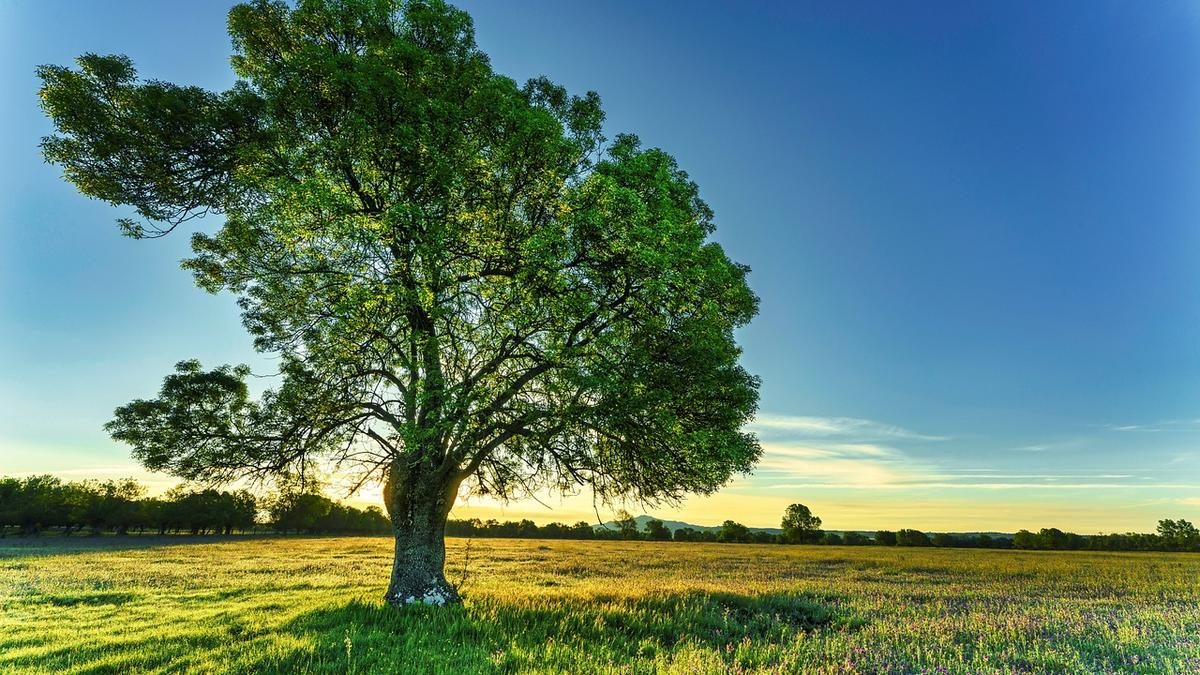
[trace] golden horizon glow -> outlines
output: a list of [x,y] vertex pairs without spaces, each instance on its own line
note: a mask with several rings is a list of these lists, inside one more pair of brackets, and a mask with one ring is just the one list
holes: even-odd
[[[911,528],[932,532],[1012,531],[1053,527],[1085,534],[1134,531],[1151,532],[1160,518],[1200,519],[1200,486],[1162,473],[1154,481],[1131,473],[1003,472],[993,469],[947,469],[887,443],[943,443],[949,439],[854,419],[765,416],[751,426],[762,435],[781,431],[805,438],[763,441],[764,455],[751,476],[738,476],[714,496],[690,496],[677,505],[648,506],[629,501],[607,505],[594,502],[588,491],[563,497],[547,493],[505,504],[493,499],[461,494],[450,517],[507,520],[530,519],[537,523],[584,521],[594,523],[612,520],[619,510],[713,527],[728,518],[752,527],[777,527],[787,505],[806,503],[824,522],[825,530],[867,530]],[[154,494],[161,494],[181,481],[148,471],[127,460],[69,448],[61,449],[4,443],[9,460],[0,465],[0,475],[53,474],[65,480],[137,478]],[[329,496],[360,507],[383,504],[379,485],[367,484],[348,497],[349,483],[335,476],[326,491]],[[68,469],[37,470],[48,458],[86,458]]]

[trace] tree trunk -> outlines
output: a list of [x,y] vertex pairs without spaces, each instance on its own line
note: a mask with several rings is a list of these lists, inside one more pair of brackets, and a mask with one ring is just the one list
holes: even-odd
[[421,603],[435,605],[457,604],[462,601],[456,589],[445,579],[445,525],[457,488],[457,482],[439,480],[438,476],[415,476],[411,473],[394,469],[384,487],[385,501],[393,528],[395,540],[395,555],[391,577],[385,600],[394,606]]

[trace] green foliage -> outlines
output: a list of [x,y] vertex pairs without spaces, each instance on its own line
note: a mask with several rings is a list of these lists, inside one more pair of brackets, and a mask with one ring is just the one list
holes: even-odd
[[382,533],[391,531],[390,523],[377,506],[362,510],[335,502],[320,494],[312,482],[303,488],[294,483],[282,482],[280,491],[262,503],[247,490],[223,491],[177,487],[158,497],[145,499],[146,489],[134,480],[64,482],[49,475],[24,478],[0,478],[0,537],[7,527],[16,527],[19,534],[28,535],[55,529],[67,534],[86,528],[92,535],[110,531],[120,535],[136,532],[207,534],[228,534],[256,530],[260,506],[264,506],[270,516],[269,526],[275,530],[314,533]]
[[1056,528],[1044,528],[1035,533],[1022,529],[1014,535],[1012,546],[1019,549],[1054,550],[1143,551],[1200,551],[1200,534],[1189,521],[1164,519],[1159,521],[1156,534],[1142,533],[1116,533],[1086,536],[1062,531]]
[[167,493],[161,500],[154,500],[148,503],[150,522],[162,534],[172,531],[183,531],[194,535],[209,533],[231,534],[234,530],[245,531],[255,528],[258,512],[258,500],[247,491],[230,492],[208,489],[192,490],[179,487]]
[[844,534],[844,543],[847,545],[857,546],[870,544],[871,540],[859,532],[848,532]]
[[1158,521],[1157,532],[1167,546],[1174,550],[1200,550],[1200,531],[1190,522],[1183,519],[1176,520],[1165,519]]
[[892,546],[896,545],[897,541],[896,533],[892,531],[882,530],[875,533],[874,540],[876,544],[887,546]]
[[1035,534],[1025,530],[1019,531],[1014,537],[1013,548],[1053,550],[1077,550],[1085,547],[1083,538],[1073,533],[1066,533],[1056,528],[1044,528]]
[[1039,547],[1036,535],[1026,529],[1020,529],[1014,536],[1013,544],[1014,548],[1023,549],[1031,549]]
[[785,543],[816,543],[822,540],[822,534],[820,529],[822,522],[820,518],[815,516],[808,507],[802,504],[793,504],[788,506],[782,520],[782,532],[781,537]]
[[478,519],[461,520],[451,519],[447,522],[446,531],[447,536],[474,537],[565,539],[592,539],[599,538],[592,525],[582,520],[570,525],[558,522],[553,522],[539,527],[530,520],[500,522],[496,520],[482,521]]
[[716,542],[717,533],[712,531],[703,531],[688,527],[677,528],[673,533],[673,540],[683,542]]
[[931,545],[939,547],[951,547],[955,545],[958,540],[954,537],[946,533],[936,533],[931,539]]
[[622,510],[616,516],[617,531],[619,538],[629,540],[641,538],[641,534],[635,518],[628,512],[628,511]]
[[378,507],[372,506],[362,510],[338,503],[317,492],[286,492],[275,495],[268,501],[269,525],[277,532],[316,533],[342,533],[351,532],[380,534],[391,532],[391,527],[387,518]]
[[913,529],[901,529],[896,532],[896,544],[900,546],[931,546],[931,542],[928,536],[923,532]]
[[437,0],[303,0],[294,6],[258,0],[234,7],[229,16],[236,84],[224,93],[139,78],[128,57],[83,55],[75,68],[42,66],[41,102],[56,131],[42,142],[43,152],[83,194],[133,208],[144,222],[122,219],[122,230],[135,237],[158,236],[210,211],[224,214],[220,230],[192,234],[193,256],[184,263],[202,289],[235,294],[257,349],[280,355],[282,382],[255,401],[247,396],[245,369],[183,361],[156,397],[122,406],[106,429],[148,467],[205,482],[268,477],[326,459],[385,483],[385,500],[398,518],[464,482],[477,492],[509,498],[543,486],[565,490],[588,484],[603,498],[629,494],[643,500],[675,500],[687,493],[710,493],[753,464],[761,452],[755,437],[741,430],[756,408],[758,380],[742,369],[733,333],[757,312],[757,299],[746,284],[746,271],[711,241],[713,214],[671,156],[627,134],[605,141],[598,95],[573,96],[543,77],[521,85],[495,72],[475,44],[470,16]]
[[748,528],[744,525],[731,520],[725,520],[722,524],[716,536],[717,541],[723,543],[747,543],[750,539],[750,533]]
[[647,539],[655,541],[664,541],[672,539],[672,533],[661,520],[653,519],[646,522],[646,531]]

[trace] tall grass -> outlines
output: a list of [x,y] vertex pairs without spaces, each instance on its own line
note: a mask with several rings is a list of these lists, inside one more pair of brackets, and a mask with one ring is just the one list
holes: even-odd
[[[44,540],[33,546],[0,539],[0,673],[140,672],[419,673],[530,672],[544,673],[907,672],[1090,672],[1200,673],[1200,555],[934,549],[803,547],[627,542],[492,540],[472,542],[463,607],[390,609],[380,602],[390,563],[391,542],[381,538],[309,538],[178,544]],[[463,577],[465,541],[450,540],[450,577]]]

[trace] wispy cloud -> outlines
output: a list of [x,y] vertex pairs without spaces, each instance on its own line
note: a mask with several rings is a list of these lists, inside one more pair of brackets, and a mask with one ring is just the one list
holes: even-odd
[[[764,437],[763,454],[751,480],[757,487],[772,490],[833,489],[1039,491],[1134,490],[1200,490],[1200,485],[1172,475],[1111,467],[1094,471],[1077,468],[1058,473],[1039,466],[1033,471],[991,468],[949,468],[935,457],[946,457],[946,452],[929,453],[920,451],[923,444],[947,442],[949,437],[913,431],[901,426],[858,418],[772,415],[759,415],[750,426]],[[1020,446],[1013,450],[1034,453],[1057,453],[1089,447],[1090,439],[1076,437]],[[1180,455],[1180,463],[1191,456]]]
[[1020,452],[1041,453],[1077,450],[1087,445],[1086,440],[1079,438],[1073,438],[1071,439],[1061,440],[1025,445],[1014,448],[1014,450]]
[[965,478],[994,480],[999,478],[1010,479],[1031,479],[1054,480],[1077,479],[1119,479],[1142,478],[1134,474],[1126,473],[1079,473],[1063,474],[1041,473],[1001,473],[994,470],[957,470],[949,473],[964,474]]
[[947,437],[920,433],[895,425],[857,418],[840,417],[791,416],[785,415],[761,414],[749,425],[751,429],[760,431],[785,432],[812,437],[839,437],[852,438],[859,441],[885,440],[942,441],[950,439]]
[[755,476],[769,487],[776,487],[780,484],[791,484],[797,481],[855,487],[873,487],[883,485],[900,485],[946,478],[932,465],[916,460],[897,448],[873,443],[763,443],[764,454],[755,471]]
[[1192,483],[1068,483],[1034,482],[910,481],[883,482],[865,484],[856,482],[817,482],[782,484],[768,486],[773,489],[809,489],[813,488],[834,489],[960,489],[983,490],[1029,490],[1034,489],[1061,490],[1168,489],[1184,489],[1191,490],[1200,489],[1200,484]]
[[827,417],[763,414],[756,417],[750,427],[764,438],[764,454],[755,471],[755,480],[761,487],[773,487],[778,484],[789,484],[799,481],[860,487],[902,484],[943,478],[933,465],[916,459],[896,445],[910,446],[917,443],[946,441],[948,437],[916,432],[901,426],[854,417]]
[[1103,424],[1098,427],[1109,431],[1120,432],[1130,432],[1153,433],[1173,431],[1180,432],[1200,432],[1200,419],[1192,418],[1190,419],[1171,419],[1148,423],[1132,424]]

